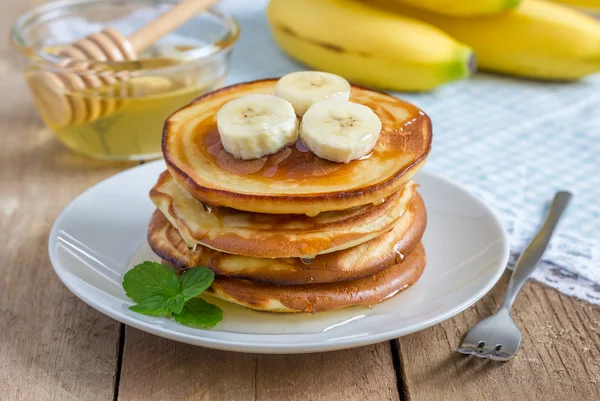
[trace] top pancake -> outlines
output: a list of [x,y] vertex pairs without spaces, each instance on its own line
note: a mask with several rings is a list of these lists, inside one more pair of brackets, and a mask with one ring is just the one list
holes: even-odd
[[273,155],[256,160],[244,161],[235,159],[221,147],[216,124],[216,112],[227,102],[248,94],[273,94],[277,78],[230,86],[205,95],[171,115],[165,123],[163,138],[163,154],[169,170],[174,178],[194,197],[211,205],[225,206],[244,211],[275,214],[301,214],[316,215],[322,211],[342,210],[379,201],[397,191],[412,178],[425,161],[431,147],[431,123],[429,118],[415,106],[389,95],[352,84],[350,100],[370,107],[383,122],[379,139],[372,152],[365,158],[347,163],[335,163],[319,158],[299,144],[287,148]]

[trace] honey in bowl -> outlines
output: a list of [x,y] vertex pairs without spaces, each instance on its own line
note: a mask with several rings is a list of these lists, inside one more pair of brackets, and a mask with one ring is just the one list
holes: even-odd
[[139,0],[125,4],[120,0],[67,0],[63,2],[45,3],[18,18],[11,35],[12,43],[22,55],[24,74],[32,93],[33,100],[41,117],[63,143],[75,151],[100,159],[133,160],[156,158],[161,156],[161,137],[164,120],[173,112],[195,98],[222,85],[229,66],[231,48],[237,39],[239,28],[234,19],[220,12],[206,9],[210,2],[163,0]]
[[[40,87],[39,71],[34,69],[26,71],[26,78],[31,90],[34,102],[42,118],[64,144],[76,151],[92,157],[107,159],[144,159],[160,157],[160,146],[163,122],[171,113],[201,95],[222,86],[224,78],[214,72],[215,68],[206,66],[202,68],[188,68],[182,72],[174,74],[139,75],[121,79],[110,85],[65,92],[64,88]],[[168,60],[149,59],[144,62],[155,67],[161,64],[169,64]]]

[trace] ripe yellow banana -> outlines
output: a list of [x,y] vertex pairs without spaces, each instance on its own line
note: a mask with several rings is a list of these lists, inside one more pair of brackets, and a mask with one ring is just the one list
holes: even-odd
[[[517,6],[521,0],[433,0],[387,0],[390,1],[395,1],[407,4],[441,14],[457,16],[469,16],[491,14],[508,10]],[[582,2],[587,0],[578,0]]]
[[442,31],[428,24],[349,0],[272,0],[268,7],[267,14],[276,42],[290,56],[318,70],[335,73],[353,81],[384,89],[414,91],[428,90],[447,82],[467,77],[472,69],[472,52],[468,47],[458,42]]
[[575,80],[596,72],[600,71],[600,24],[592,18],[566,6],[538,0],[523,0],[516,9],[496,15],[482,16],[474,18],[460,18],[443,16],[387,0],[364,0],[362,2],[433,24],[474,49],[480,69],[532,78],[552,80]]
[[600,12],[600,0],[551,0],[560,3],[566,4],[571,6],[580,7],[580,8],[598,12]]

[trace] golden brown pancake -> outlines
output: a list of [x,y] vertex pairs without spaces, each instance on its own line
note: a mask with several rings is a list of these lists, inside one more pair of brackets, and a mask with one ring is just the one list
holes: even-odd
[[366,242],[385,232],[389,231],[405,210],[416,191],[416,184],[412,181],[378,205],[371,204],[340,211],[325,212],[313,217],[302,215],[278,215],[246,212],[224,207],[211,207],[203,204],[194,198],[172,178],[168,172],[164,172],[150,192],[150,198],[181,235],[190,248],[200,244],[223,252],[259,258],[278,258],[297,257],[312,258],[316,255],[344,249]]
[[279,312],[307,312],[311,313],[335,310],[358,305],[374,305],[406,289],[415,283],[421,275],[426,263],[425,251],[422,245],[418,244],[402,263],[396,264],[374,275],[348,282],[297,285],[281,286],[221,276],[216,277],[210,289],[210,293],[217,298],[260,311]]
[[382,120],[382,130],[377,143],[368,157],[345,164],[332,162],[319,158],[300,145],[291,146],[271,156],[249,161],[237,160],[221,148],[216,123],[216,112],[228,101],[250,94],[273,94],[277,79],[268,79],[227,87],[203,96],[171,115],[165,123],[163,138],[163,154],[169,170],[175,179],[195,198],[211,205],[228,207],[251,212],[277,214],[307,214],[313,216],[323,211],[342,210],[377,202],[391,195],[408,182],[424,163],[431,147],[431,123],[429,118],[415,106],[392,96],[352,84],[350,101],[369,106]]
[[299,258],[265,259],[240,256],[219,252],[200,245],[191,250],[177,231],[159,210],[155,211],[149,226],[148,241],[154,252],[173,267],[182,270],[197,266],[207,266],[217,274],[239,278],[245,278],[275,284],[298,284],[332,282],[353,280],[374,274],[397,263],[417,245],[421,239],[426,225],[426,213],[421,197],[416,194],[409,207],[391,231],[385,233],[370,241],[352,248],[318,256],[309,264],[303,263]]

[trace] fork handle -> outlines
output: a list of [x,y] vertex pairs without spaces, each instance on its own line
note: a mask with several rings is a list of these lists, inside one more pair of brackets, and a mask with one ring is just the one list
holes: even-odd
[[501,308],[508,311],[511,307],[520,289],[532,274],[543,255],[549,243],[555,228],[572,197],[572,193],[565,191],[561,191],[556,193],[545,222],[537,234],[519,258],[510,279],[507,290]]

